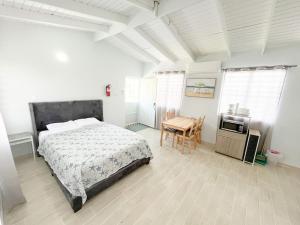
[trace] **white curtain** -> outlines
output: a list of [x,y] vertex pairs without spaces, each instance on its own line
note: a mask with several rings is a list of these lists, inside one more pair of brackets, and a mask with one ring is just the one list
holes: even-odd
[[[9,144],[5,126],[1,114],[0,115],[0,189],[1,199],[3,206],[4,211],[9,211],[15,206],[25,201],[25,199],[21,190],[17,173]],[[2,208],[0,205],[0,211]],[[2,215],[1,211],[0,215]]]
[[164,119],[166,114],[166,112],[174,112],[176,116],[177,114],[178,116],[181,105],[183,88],[184,78],[184,73],[182,72],[170,72],[166,73],[161,73],[157,75],[157,86],[156,109],[156,120],[155,127],[159,129],[161,123]]
[[[261,149],[265,139],[271,131],[273,123],[277,114],[277,110],[284,84],[286,73],[286,69],[271,69],[266,70],[233,71],[225,71],[224,78],[223,88],[222,90],[220,110],[222,112],[227,112],[229,104],[234,104],[239,103],[239,107],[250,109],[251,123],[251,128],[260,130],[262,134],[262,141],[260,144],[260,149]],[[267,149],[270,146],[266,146]]]

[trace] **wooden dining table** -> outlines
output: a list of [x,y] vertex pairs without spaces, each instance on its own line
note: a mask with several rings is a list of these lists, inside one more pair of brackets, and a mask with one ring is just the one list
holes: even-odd
[[[195,120],[195,119],[188,117],[178,116],[173,118],[162,122],[161,125],[161,133],[160,142],[160,146],[162,146],[163,137],[164,129],[169,128],[184,132],[183,133],[183,137],[187,137],[186,136],[186,132],[193,127]],[[184,146],[185,138],[183,138],[183,142],[182,144],[184,149]]]

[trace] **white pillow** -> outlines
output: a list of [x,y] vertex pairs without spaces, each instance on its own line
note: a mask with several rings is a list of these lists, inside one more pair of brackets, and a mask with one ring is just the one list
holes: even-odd
[[62,131],[66,130],[70,130],[78,128],[76,124],[75,125],[74,121],[67,121],[69,122],[53,123],[46,125],[47,129],[51,131],[58,131],[62,130]]
[[86,118],[84,119],[78,119],[74,121],[75,124],[80,127],[88,125],[99,124],[102,122],[100,121],[95,118]]

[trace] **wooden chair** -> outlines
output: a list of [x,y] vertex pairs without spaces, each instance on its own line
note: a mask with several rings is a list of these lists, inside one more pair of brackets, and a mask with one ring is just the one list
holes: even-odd
[[175,112],[173,111],[174,112],[167,111],[169,112],[166,112],[165,120],[167,120],[171,119],[175,117]]
[[[165,140],[170,136],[168,135],[172,135],[172,147],[174,147],[175,136],[176,134],[176,130],[171,128],[163,128],[162,126],[162,129],[164,129],[165,136]],[[175,117],[175,112],[169,112],[171,111],[167,112],[166,113],[165,120],[167,120],[171,119]]]
[[201,116],[197,121],[197,125],[198,123],[195,133],[197,139],[197,143],[201,144],[202,128],[204,121],[205,117],[204,115],[201,119]]
[[177,131],[176,134],[176,146],[177,148],[177,144],[181,143],[183,147],[183,152],[184,150],[184,144],[183,139],[186,139],[184,140],[194,144],[194,149],[196,149],[197,144],[196,133],[199,122],[195,121],[193,127],[185,134],[185,138],[183,135],[183,132],[181,131]]

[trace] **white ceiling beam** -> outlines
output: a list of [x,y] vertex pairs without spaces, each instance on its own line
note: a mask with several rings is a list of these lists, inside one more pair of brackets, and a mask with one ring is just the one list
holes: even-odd
[[272,23],[272,20],[274,15],[277,2],[277,0],[274,0],[270,3],[272,4],[270,10],[268,17],[266,26],[263,38],[263,42],[261,51],[261,55],[263,55],[265,52],[267,48],[269,37],[270,32]]
[[128,39],[125,35],[121,34],[117,34],[115,37],[119,40],[125,44],[133,50],[147,59],[157,65],[161,62],[160,61],[148,53],[148,52],[141,48],[132,41]]
[[160,17],[168,15],[172,13],[188,7],[201,2],[206,1],[204,0],[161,0],[158,7],[158,17]]
[[70,0],[29,0],[26,2],[38,3],[53,7],[55,7],[66,10],[70,11],[73,14],[84,18],[91,19],[102,22],[109,22],[114,23],[127,24],[129,20],[126,16],[116,13],[110,12],[106,10],[99,8],[90,6]]
[[2,5],[0,5],[0,17],[8,18],[17,20],[22,21],[41,24],[53,26],[79,30],[94,32],[103,32],[107,33],[109,30],[109,26],[103,25],[94,24],[81,21],[77,21],[72,19],[64,18],[63,18],[56,16],[45,14],[38,13],[30,11],[27,11],[15,8],[10,7],[6,7]]
[[153,8],[154,4],[152,7],[146,4],[141,2],[138,0],[126,0],[126,2],[137,8],[141,9],[148,12],[153,13],[154,7]]
[[167,50],[154,40],[143,31],[139,28],[136,28],[134,31],[148,43],[155,49],[160,52],[160,53],[170,61],[173,63],[176,63],[177,59],[174,55]]
[[226,24],[225,16],[222,5],[221,4],[220,0],[214,0],[214,2],[216,6],[219,18],[220,23],[221,23],[222,32],[224,37],[225,43],[226,51],[229,57],[231,57],[232,54],[230,46],[230,43],[228,31]]
[[[159,5],[158,8],[158,18],[168,15],[182,9],[201,2],[205,0],[162,0]],[[114,32],[110,32],[110,34],[104,35],[95,34],[95,41],[99,41],[108,37],[113,36],[126,30],[126,29],[130,29],[135,28],[142,25],[150,22],[154,19],[156,19],[154,13],[146,13],[143,11],[131,18],[128,24],[128,27],[124,27],[119,29],[119,30]]]
[[185,42],[181,37],[176,28],[171,22],[168,16],[166,16],[161,18],[160,19],[160,20],[163,25],[165,29],[169,34],[170,35],[174,38],[177,44],[186,54],[189,58],[190,61],[195,62],[195,57],[193,53],[186,43]]

